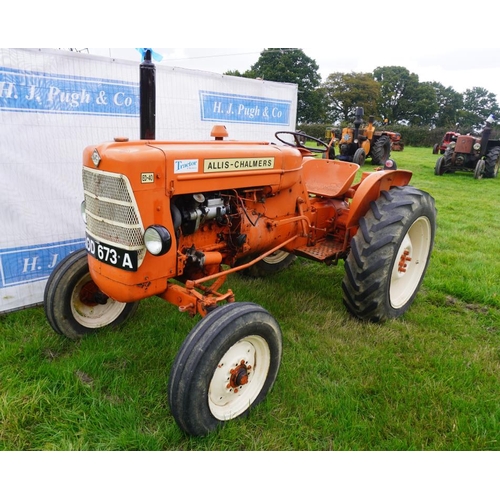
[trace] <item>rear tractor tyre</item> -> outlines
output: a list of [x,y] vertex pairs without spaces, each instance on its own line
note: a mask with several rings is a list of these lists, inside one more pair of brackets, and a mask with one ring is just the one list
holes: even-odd
[[351,250],[345,262],[346,273],[342,285],[344,303],[349,311],[359,319],[377,322],[398,317],[405,313],[414,300],[427,269],[434,242],[436,223],[436,213],[434,199],[427,193],[409,186],[392,187],[389,191],[382,191],[380,197],[373,203],[365,216],[360,219],[359,228],[351,243]]
[[366,159],[366,153],[364,149],[362,148],[358,148],[355,152],[353,156],[353,163],[354,163],[358,164],[361,168],[364,164]]
[[371,156],[373,165],[385,165],[385,163],[388,159],[390,155],[392,147],[390,137],[383,135],[374,143],[371,149]]
[[67,256],[55,267],[46,284],[44,295],[44,307],[46,316],[49,323],[56,332],[73,340],[77,340],[104,327],[116,327],[128,320],[137,310],[138,302],[128,303],[118,302],[103,294],[98,288],[90,276],[86,250],[82,249]]
[[281,250],[280,249],[259,261],[252,266],[242,271],[242,274],[253,277],[265,277],[281,271],[289,267],[296,260],[296,256],[285,251]]
[[498,175],[500,164],[500,147],[493,147],[486,155],[485,159],[484,178],[496,178]]
[[168,396],[171,411],[177,423],[184,432],[196,436],[206,435],[223,425],[227,421],[246,416],[259,403],[263,400],[272,388],[277,377],[282,355],[282,335],[278,323],[267,311],[258,305],[249,302],[227,304],[216,309],[203,318],[193,329],[185,340],[178,353],[171,370],[169,379]]

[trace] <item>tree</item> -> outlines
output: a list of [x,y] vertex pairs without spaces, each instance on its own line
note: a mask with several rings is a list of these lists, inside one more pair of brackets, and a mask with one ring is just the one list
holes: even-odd
[[462,94],[457,92],[451,87],[446,87],[438,82],[434,81],[429,83],[434,89],[436,97],[437,111],[431,121],[431,124],[437,127],[444,127],[454,131],[457,127],[457,123],[459,123],[459,113],[463,106],[463,98]]
[[242,76],[286,83],[296,83],[298,88],[297,122],[302,123],[311,123],[317,121],[321,118],[321,93],[317,91],[321,81],[318,64],[300,49],[296,48],[270,48],[264,50],[255,64]]
[[348,74],[336,72],[329,75],[322,87],[324,94],[324,106],[326,110],[326,117],[332,123],[343,122],[350,122],[354,119],[356,107],[364,107],[365,115],[377,115],[377,104],[380,97],[380,84],[373,79],[373,75],[369,73],[358,73],[352,72]]
[[398,66],[376,67],[373,73],[374,79],[380,83],[381,101],[380,99],[379,111],[383,118],[388,120],[389,123],[410,122],[410,115],[415,112],[415,103],[417,99],[417,90],[419,83],[418,75],[409,72],[406,68]]
[[484,127],[485,121],[491,113],[498,117],[500,110],[496,99],[496,95],[481,87],[474,87],[466,90],[463,95],[463,108],[460,114],[460,122],[465,128],[469,128],[473,131],[479,131]]

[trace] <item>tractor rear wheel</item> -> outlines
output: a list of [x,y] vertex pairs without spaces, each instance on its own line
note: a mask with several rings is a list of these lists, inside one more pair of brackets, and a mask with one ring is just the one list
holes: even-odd
[[486,155],[485,159],[484,178],[497,178],[500,164],[500,147],[493,147]]
[[360,219],[359,229],[351,242],[351,250],[345,262],[346,273],[342,284],[344,304],[351,313],[360,319],[376,322],[398,317],[405,313],[414,300],[426,272],[434,242],[436,222],[436,212],[433,198],[427,193],[410,186],[403,186],[380,192],[381,196],[373,203],[365,216]]
[[49,323],[56,332],[73,340],[77,340],[104,327],[116,327],[128,320],[135,312],[138,306],[139,302],[127,303],[117,302],[101,292],[90,276],[86,250],[82,249],[67,256],[55,267],[46,284],[44,295],[44,307],[46,316]]
[[205,435],[221,426],[227,421],[245,416],[259,403],[264,400],[276,380],[282,356],[282,333],[276,320],[264,309],[259,305],[247,302],[227,304],[216,309],[203,318],[193,329],[187,337],[177,355],[171,370],[169,379],[168,396],[171,411],[177,423],[185,433],[197,436]]
[[391,151],[391,139],[387,136],[381,136],[373,145],[371,149],[372,165],[384,165],[390,155]]

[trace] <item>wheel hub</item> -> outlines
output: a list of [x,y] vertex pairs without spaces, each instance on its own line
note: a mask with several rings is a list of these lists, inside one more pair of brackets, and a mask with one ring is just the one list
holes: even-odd
[[411,261],[410,253],[408,249],[405,249],[400,258],[398,266],[398,271],[401,273],[405,273],[407,269],[408,264],[406,263]]
[[249,377],[249,371],[251,370],[251,366],[246,364],[245,360],[241,360],[240,364],[230,371],[230,375],[229,382],[227,385],[227,389],[234,389],[234,392],[237,393],[239,388],[244,385],[248,383]]

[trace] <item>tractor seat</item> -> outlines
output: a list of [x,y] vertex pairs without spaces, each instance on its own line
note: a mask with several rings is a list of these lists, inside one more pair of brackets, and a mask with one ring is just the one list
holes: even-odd
[[303,176],[304,182],[309,194],[326,197],[339,197],[346,193],[351,186],[357,171],[361,167],[354,163],[339,160],[311,159],[303,164]]

